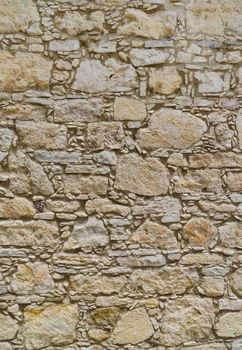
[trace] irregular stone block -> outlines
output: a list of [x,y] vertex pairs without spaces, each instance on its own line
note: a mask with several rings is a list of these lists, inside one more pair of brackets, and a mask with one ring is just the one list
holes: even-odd
[[86,202],[85,207],[86,212],[89,214],[95,214],[93,213],[102,214],[106,214],[110,213],[122,216],[127,216],[131,211],[131,209],[127,206],[116,204],[110,200],[108,199],[99,198],[99,199],[90,200]]
[[101,150],[106,148],[111,149],[120,149],[122,146],[122,142],[124,135],[122,123],[118,122],[109,122],[105,123],[104,122],[100,123],[89,123],[87,130],[87,145],[90,150]]
[[241,168],[242,166],[242,155],[231,152],[219,152],[215,153],[210,153],[196,154],[189,156],[189,166],[192,168],[226,168],[226,167],[230,168],[237,167]]
[[223,296],[225,287],[224,278],[219,276],[206,276],[201,278],[200,288],[202,289],[202,293],[206,295],[208,297],[219,297]]
[[227,248],[237,248],[242,249],[242,224],[239,222],[227,222],[223,224],[225,225],[220,226],[219,229],[219,240],[222,246],[226,247]]
[[138,100],[133,98],[121,97],[116,97],[114,104],[114,120],[119,120],[142,121],[146,118],[147,113],[145,104],[142,100]]
[[158,50],[152,49],[131,49],[130,54],[129,53],[131,62],[135,67],[144,66],[155,65],[163,63],[168,60],[169,56],[169,54]]
[[19,197],[9,199],[7,198],[1,198],[0,201],[0,218],[3,219],[15,219],[28,218],[32,218],[36,211],[34,207],[32,202],[25,198]]
[[191,218],[185,225],[183,229],[183,238],[189,242],[189,245],[197,247],[208,247],[215,238],[217,232],[217,228],[216,227],[211,221],[204,218],[200,218],[199,217],[195,218]]
[[80,157],[80,153],[78,152],[55,151],[48,151],[42,150],[44,151],[35,151],[34,154],[35,159],[39,162],[56,163],[64,164],[73,163],[79,163]]
[[64,177],[64,181],[63,181],[66,191],[76,195],[81,194],[91,194],[104,195],[107,193],[108,183],[108,178],[104,176],[92,176],[84,177],[81,175],[65,175]]
[[229,73],[208,72],[207,71],[203,72],[198,71],[194,73],[195,78],[198,82],[199,83],[198,90],[200,93],[219,93],[224,91],[228,91],[230,87],[230,77]]
[[75,51],[80,49],[80,44],[79,40],[75,39],[67,39],[65,40],[54,40],[50,41],[49,46],[49,50],[52,51],[62,51],[66,52]]
[[238,269],[231,275],[229,280],[229,284],[233,292],[240,297],[242,297],[242,268]]
[[151,68],[149,74],[149,85],[150,89],[156,93],[158,93],[168,95],[174,93],[180,89],[182,84],[182,78],[181,76],[178,72],[175,67],[169,66],[165,66],[164,68],[160,69],[155,68]]
[[216,332],[219,337],[224,338],[233,338],[242,336],[242,326],[241,328],[242,320],[242,311],[238,312],[228,312],[220,316],[218,321],[215,326]]
[[0,340],[3,341],[8,340],[12,340],[16,335],[18,330],[18,326],[16,322],[9,316],[5,315],[1,313],[0,316]]

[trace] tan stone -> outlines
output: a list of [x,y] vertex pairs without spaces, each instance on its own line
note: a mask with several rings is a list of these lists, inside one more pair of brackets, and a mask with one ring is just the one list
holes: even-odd
[[218,152],[214,153],[210,153],[196,154],[189,156],[189,166],[192,168],[224,168],[228,167],[230,168],[237,167],[241,168],[242,166],[242,155],[231,152]]
[[169,54],[165,52],[154,49],[135,49],[135,48],[130,51],[129,55],[131,62],[135,67],[144,66],[154,65],[161,64],[167,61],[169,57]]
[[115,182],[115,188],[125,191],[131,192],[145,196],[153,196],[167,193],[169,184],[169,175],[168,171],[165,167],[161,162],[154,158],[148,158],[144,159],[133,152],[129,154],[120,157],[117,168]]
[[16,142],[16,137],[14,131],[11,130],[7,128],[0,128],[0,151],[8,151],[12,145]]
[[176,23],[176,14],[172,12],[156,12],[155,14],[149,15],[142,11],[137,9],[126,9],[124,16],[125,25],[119,27],[119,33],[126,35],[132,35],[144,37],[149,38],[158,39],[164,37],[169,37],[173,35],[175,29]]
[[105,198],[100,198],[96,199],[87,201],[85,205],[85,209],[88,214],[95,214],[93,213],[101,214],[99,213],[106,214],[111,213],[123,216],[127,216],[131,211],[131,209],[127,206],[116,204],[110,200]]
[[240,297],[242,297],[242,268],[238,269],[231,275],[229,280],[229,284],[233,292]]
[[0,51],[0,91],[8,92],[23,91],[34,88],[41,90],[46,90],[49,86],[50,73],[52,65],[51,61],[50,61],[45,58],[40,54],[34,53],[28,53],[18,52],[14,55],[4,51]]
[[202,71],[196,71],[194,75],[198,83],[198,91],[201,93],[220,93],[224,91],[228,91],[230,87],[230,77],[229,73],[214,72],[206,71],[200,72]]
[[119,317],[120,311],[120,309],[116,307],[107,307],[105,308],[99,308],[91,312],[90,315],[89,323],[101,328],[108,329],[112,329],[115,325]]
[[147,114],[146,109],[145,103],[141,100],[125,97],[116,97],[114,104],[114,120],[118,120],[143,121],[146,117]]
[[46,206],[47,210],[48,210],[59,213],[60,212],[66,212],[71,213],[76,211],[80,209],[80,203],[77,201],[73,201],[67,202],[69,201],[53,200],[50,199],[46,201]]
[[67,145],[67,131],[65,126],[59,126],[58,124],[43,122],[39,122],[26,121],[22,122],[16,122],[16,129],[20,137],[20,141],[23,146],[27,148],[34,149],[45,149],[50,150],[65,149]]
[[36,21],[40,21],[40,19],[36,4],[33,0],[1,0],[0,5],[0,16],[1,20],[0,25],[0,33],[16,33],[20,31],[25,31],[28,29],[29,25]]
[[93,176],[83,177],[83,175],[75,175],[69,174],[71,175],[65,175],[64,178],[64,186],[67,192],[78,195],[79,194],[92,194],[105,195],[107,192],[108,182],[108,178],[104,176]]
[[238,222],[226,222],[225,224],[219,227],[219,238],[221,245],[227,248],[237,248],[241,249],[242,247],[242,223]]
[[122,142],[124,135],[122,123],[118,122],[104,122],[100,123],[89,123],[87,130],[87,140],[88,148],[93,151],[95,150],[112,149],[120,149],[122,146]]
[[181,264],[188,265],[199,265],[197,266],[204,265],[218,265],[224,263],[224,260],[222,256],[218,254],[212,253],[206,253],[202,252],[204,253],[193,253],[184,255],[181,260],[180,259]]
[[175,346],[184,343],[182,342],[207,340],[213,325],[215,317],[212,300],[205,298],[202,299],[196,296],[189,295],[182,298],[174,300],[171,300],[167,303],[164,314],[161,320],[160,327],[161,334],[160,337],[160,343],[165,346]]
[[89,329],[88,334],[89,338],[94,341],[96,342],[100,342],[104,341],[109,337],[109,333],[101,329],[93,328],[91,329]]
[[143,224],[139,226],[137,230],[132,233],[129,239],[131,242],[135,242],[144,245],[155,247],[162,249],[173,250],[178,248],[178,243],[174,232],[165,226],[149,220],[146,220]]
[[222,343],[207,343],[209,344],[201,345],[197,345],[182,347],[181,350],[227,350],[227,347]]
[[11,281],[11,289],[15,294],[19,295],[23,295],[28,294],[26,295],[37,293],[37,294],[46,293],[53,291],[54,287],[54,283],[52,278],[49,272],[48,265],[40,262],[34,262],[36,263],[18,264],[16,273],[12,276]]
[[2,106],[0,110],[0,117],[1,121],[3,119],[18,120],[22,121],[26,120],[45,121],[46,115],[46,108],[43,106],[23,104],[11,104],[6,106]]
[[25,198],[18,197],[12,198],[14,199],[2,198],[0,200],[0,218],[3,219],[12,219],[29,218],[33,217],[36,211],[33,205],[30,201]]
[[180,88],[182,84],[182,78],[178,72],[177,71],[175,67],[165,66],[167,67],[165,67],[161,69],[152,68],[150,69],[149,78],[149,86],[152,91],[163,94],[168,95],[173,93],[180,89]]
[[41,349],[52,345],[61,346],[71,344],[75,340],[76,334],[75,330],[79,317],[78,307],[76,305],[68,304],[52,304],[46,303],[40,306],[27,306],[24,311],[24,319],[23,332],[26,349],[31,350]]
[[81,274],[82,275],[70,276],[70,290],[74,290],[80,294],[92,294],[97,295],[99,294],[110,295],[114,293],[119,293],[124,287],[127,281],[126,277],[121,275],[119,276],[92,275],[87,275]]
[[189,242],[189,245],[194,246],[207,247],[214,239],[217,232],[216,226],[210,221],[204,218],[202,218],[196,217],[198,218],[193,218],[188,221],[185,225],[183,229],[183,238]]
[[18,326],[16,322],[9,316],[0,313],[0,341],[8,340],[12,340],[15,337],[18,330]]
[[138,308],[127,312],[122,315],[115,328],[112,336],[112,340],[114,344],[138,344],[151,337],[154,332],[152,324],[149,318],[147,313],[144,308]]
[[223,296],[225,287],[224,281],[223,277],[217,276],[205,276],[201,278],[200,287],[205,295],[209,297],[218,297]]
[[242,336],[242,311],[238,311],[240,312],[228,312],[220,316],[218,321],[215,327],[217,335],[222,338],[233,338]]
[[176,149],[182,149],[191,147],[194,144],[199,141],[202,136],[207,130],[206,123],[202,120],[192,115],[192,114],[169,108],[162,108],[153,114],[150,118],[147,128],[139,130],[137,134],[137,141],[142,148],[151,149],[161,148]]
[[238,192],[242,191],[242,173],[240,172],[228,172],[227,177],[228,186],[229,190],[234,192]]

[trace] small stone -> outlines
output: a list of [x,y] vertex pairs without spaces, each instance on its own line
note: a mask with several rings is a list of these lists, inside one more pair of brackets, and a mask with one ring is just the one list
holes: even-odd
[[145,104],[142,100],[134,99],[135,98],[120,97],[116,97],[114,104],[114,120],[120,120],[139,121],[143,121],[146,117],[147,114]]
[[90,318],[89,323],[101,328],[108,329],[113,328],[115,325],[119,317],[120,311],[120,309],[116,307],[108,307],[104,308],[99,308],[95,310],[90,313]]
[[242,269],[238,269],[230,276],[229,283],[229,284],[233,292],[240,297],[242,297]]
[[157,93],[168,95],[174,93],[181,88],[182,82],[182,78],[178,72],[177,71],[175,67],[165,66],[165,67],[161,69],[151,68],[149,75],[149,86],[151,90]]
[[57,304],[45,303],[40,306],[27,306],[24,311],[24,319],[23,332],[26,349],[31,350],[41,349],[50,346],[62,346],[70,344],[75,340],[76,334],[75,329],[78,322],[79,314],[77,305],[67,304]]
[[164,63],[169,58],[169,54],[158,50],[152,49],[131,49],[130,54],[130,58],[131,62],[135,67],[144,66],[154,65]]
[[3,219],[15,219],[28,218],[32,218],[36,211],[33,205],[28,199],[20,197],[16,197],[12,199],[4,198],[0,198],[0,218]]
[[229,190],[234,192],[238,192],[242,191],[242,173],[240,172],[228,172],[227,177],[228,186]]
[[191,246],[205,247],[209,246],[215,237],[217,231],[216,227],[213,223],[208,220],[204,218],[191,218],[186,224],[183,229],[183,238],[188,241]]
[[75,175],[69,174],[71,175],[65,175],[64,178],[64,186],[67,192],[78,195],[79,194],[92,194],[105,195],[107,192],[108,182],[108,178],[104,176],[91,176],[85,177],[82,175]]
[[227,248],[237,248],[242,249],[242,223],[238,222],[228,222],[223,225],[219,227],[219,237],[221,245]]
[[93,328],[91,329],[89,329],[88,334],[89,338],[96,342],[100,342],[105,341],[108,337],[109,339],[109,333],[101,329]]
[[217,93],[225,91],[228,91],[230,87],[230,77],[229,75],[225,73],[226,74],[215,72],[203,72],[197,71],[199,72],[195,72],[195,78],[198,82],[199,83],[198,90],[200,93]]
[[242,155],[231,152],[219,152],[215,153],[210,153],[196,154],[189,156],[189,166],[192,168],[225,168],[229,167],[230,168],[237,167],[241,168],[242,166]]
[[228,312],[220,316],[218,321],[215,327],[217,335],[222,338],[233,338],[242,336],[242,311],[238,312]]
[[54,40],[50,41],[49,48],[50,51],[62,51],[66,52],[75,51],[80,49],[80,44],[79,40],[75,39],[68,39],[64,40]]
[[12,340],[16,335],[18,330],[18,326],[16,322],[9,316],[3,315],[5,314],[0,313],[0,340],[3,341],[8,340]]
[[202,345],[198,345],[182,347],[181,350],[227,350],[227,347],[222,343],[207,343],[209,344]]
[[113,343],[122,345],[125,344],[137,344],[142,342],[151,337],[154,332],[152,324],[149,318],[147,313],[144,308],[138,308],[127,312],[122,315],[115,328],[113,332],[112,339]]
[[163,148],[174,149],[182,149],[190,147],[197,142],[198,142],[207,129],[206,123],[202,120],[192,115],[192,114],[169,108],[162,108],[153,114],[150,118],[149,123],[147,128],[139,130],[137,134],[137,141],[142,148],[153,149]]
[[186,172],[186,174],[180,176],[176,179],[175,184],[175,189],[174,187],[176,193],[200,193],[204,191],[209,192],[222,193],[222,183],[221,179],[220,170],[213,169],[211,170],[191,170]]
[[93,157],[94,161],[95,161],[101,164],[110,165],[116,165],[118,161],[115,152],[109,151],[101,151],[101,152],[94,154]]
[[92,214],[96,213],[98,214],[103,213],[101,214],[106,214],[110,213],[122,216],[126,216],[131,213],[131,209],[127,206],[116,204],[110,200],[106,198],[100,198],[96,199],[87,201],[85,205],[85,209],[88,214]]
[[204,276],[206,277],[202,277],[200,287],[205,295],[209,297],[216,297],[223,296],[225,286],[223,277],[215,276]]
[[133,152],[129,154],[120,157],[117,168],[115,182],[115,188],[121,190],[135,193],[140,195],[147,196],[153,196],[167,193],[169,184],[169,175],[168,171],[163,164],[156,159],[151,157],[144,159]]
[[87,138],[88,148],[91,150],[101,150],[106,148],[113,149],[120,149],[122,146],[122,142],[124,135],[122,123],[118,122],[109,122],[105,123],[103,122],[101,123],[89,123],[87,131]]

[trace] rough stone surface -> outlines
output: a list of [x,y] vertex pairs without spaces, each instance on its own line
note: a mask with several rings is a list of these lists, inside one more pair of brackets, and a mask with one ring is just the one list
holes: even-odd
[[136,99],[123,97],[118,97],[115,99],[114,108],[114,119],[116,120],[120,120],[143,121],[146,117],[146,110],[144,102]]
[[209,245],[211,243],[215,236],[217,232],[216,226],[210,221],[206,219],[202,218],[191,218],[186,224],[183,229],[183,235],[184,239],[188,240],[190,245],[195,246],[200,246],[205,247]]
[[240,337],[242,334],[242,326],[241,328],[242,320],[242,311],[238,312],[228,312],[220,316],[220,317],[216,325],[216,331],[218,335],[222,338],[231,338]]
[[1,327],[0,334],[0,339],[1,341],[10,340],[14,338],[18,330],[18,327],[16,321],[13,320],[9,315],[5,315],[1,313],[0,316],[0,323]]
[[175,67],[165,66],[164,68],[160,69],[152,68],[150,71],[149,81],[149,85],[150,89],[156,93],[159,93],[167,95],[171,94],[179,90],[182,84],[182,77],[177,71]]

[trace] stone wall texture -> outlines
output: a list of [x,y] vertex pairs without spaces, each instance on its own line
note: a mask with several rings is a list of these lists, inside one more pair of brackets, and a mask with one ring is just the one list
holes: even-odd
[[242,0],[0,0],[0,350],[242,350],[242,47]]

